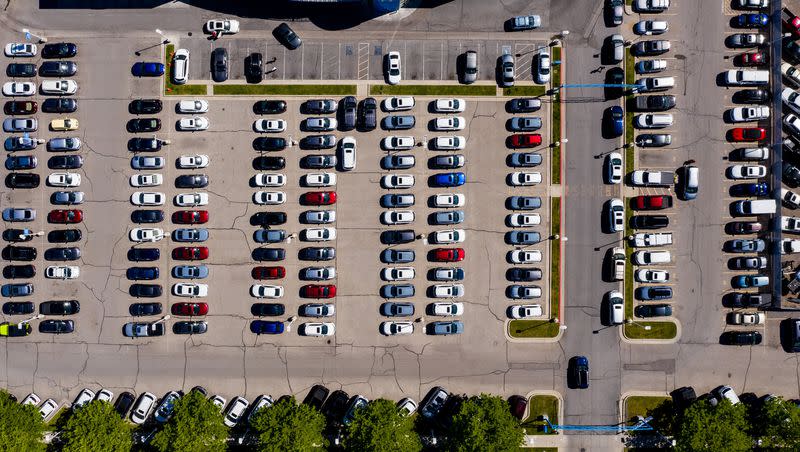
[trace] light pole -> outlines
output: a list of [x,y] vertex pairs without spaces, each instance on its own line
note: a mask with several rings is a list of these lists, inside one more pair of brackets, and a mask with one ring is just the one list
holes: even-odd
[[31,322],[31,321],[40,319],[46,317],[42,314],[38,314],[28,319],[23,320],[18,323],[18,326],[22,326],[23,324]]
[[160,35],[163,40],[162,44],[169,44],[170,42],[169,40],[160,29],[155,29],[155,32]]
[[152,323],[154,325],[165,322],[165,321],[170,319],[171,317],[171,315],[167,314],[168,315],[164,315],[163,317]]
[[44,37],[31,33],[29,29],[22,29],[22,31],[26,36],[26,40],[29,40],[31,35],[32,36],[38,38],[40,44],[41,43],[46,43],[47,39]]
[[35,233],[27,233],[29,234],[23,233],[19,234],[18,238],[21,240],[25,240],[28,237],[44,236],[44,231],[39,231]]
[[644,328],[645,331],[650,331],[652,327],[650,326],[652,325],[644,325],[633,320],[634,319],[628,318],[626,319],[625,320],[625,324],[634,324]]

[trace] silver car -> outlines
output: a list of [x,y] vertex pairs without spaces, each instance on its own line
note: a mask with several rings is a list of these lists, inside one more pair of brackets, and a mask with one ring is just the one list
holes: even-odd
[[505,54],[500,57],[500,70],[501,80],[500,87],[509,87],[514,86],[515,80],[515,68],[514,57],[509,54]]
[[72,138],[54,138],[50,140],[47,145],[49,151],[77,151],[81,149],[82,143],[80,139],[76,137]]

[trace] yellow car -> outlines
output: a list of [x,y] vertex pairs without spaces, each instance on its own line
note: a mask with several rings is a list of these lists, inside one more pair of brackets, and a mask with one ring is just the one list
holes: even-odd
[[29,323],[22,323],[22,324],[3,322],[5,323],[0,323],[0,337],[19,337],[26,336],[30,334],[32,329]]
[[63,119],[55,119],[51,121],[50,126],[51,130],[56,131],[70,131],[77,130],[79,126],[78,120],[73,118],[65,118]]

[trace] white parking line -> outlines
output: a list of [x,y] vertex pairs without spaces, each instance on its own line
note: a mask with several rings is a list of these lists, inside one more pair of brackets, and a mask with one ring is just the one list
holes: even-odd
[[[438,79],[443,80],[444,78],[444,63],[445,59],[444,54],[444,44],[443,40],[440,44],[440,78]],[[424,56],[423,54],[423,58],[424,60]]]
[[284,80],[286,79],[285,75],[286,67],[286,49],[287,48],[283,47],[283,59],[282,57],[283,63],[283,75],[282,79]]
[[[403,71],[402,79],[407,79],[407,68],[408,64],[404,64],[406,65],[402,65]],[[407,58],[407,41],[404,41],[403,58]]]
[[338,58],[338,73],[337,78],[340,79],[341,79],[341,43],[339,43]]
[[320,79],[324,78],[322,73],[325,66],[324,63],[324,43],[325,42],[321,43],[320,56]]
[[421,76],[422,76],[421,80],[425,81],[425,42],[423,39],[422,44],[422,67]]
[[301,46],[301,75],[300,80],[303,80],[304,78],[304,50],[305,46]]

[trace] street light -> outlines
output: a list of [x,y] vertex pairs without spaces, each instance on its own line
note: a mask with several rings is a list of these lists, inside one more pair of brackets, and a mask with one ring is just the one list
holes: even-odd
[[20,321],[17,325],[21,327],[23,324],[28,323],[34,320],[37,320],[45,317],[44,316],[43,314],[38,314],[28,319]]
[[30,236],[31,237],[42,236],[44,235],[44,231],[39,231],[35,233],[31,233],[27,234],[23,233],[19,234],[18,238],[21,240],[25,240],[26,238]]
[[26,34],[26,39],[29,39],[29,36],[33,36],[39,39],[39,43],[46,43],[47,39],[41,36],[31,33],[29,29],[22,29],[22,32]]
[[167,44],[170,42],[169,40],[160,29],[155,29],[155,32],[160,35],[163,39],[162,45],[163,44]]
[[635,321],[630,318],[625,319],[625,321],[626,324],[635,324],[643,328],[645,329],[643,330],[649,331],[652,329],[651,325],[644,325]]
[[153,325],[165,322],[165,321],[170,319],[172,317],[168,314],[166,315],[165,315],[161,318],[153,323]]

